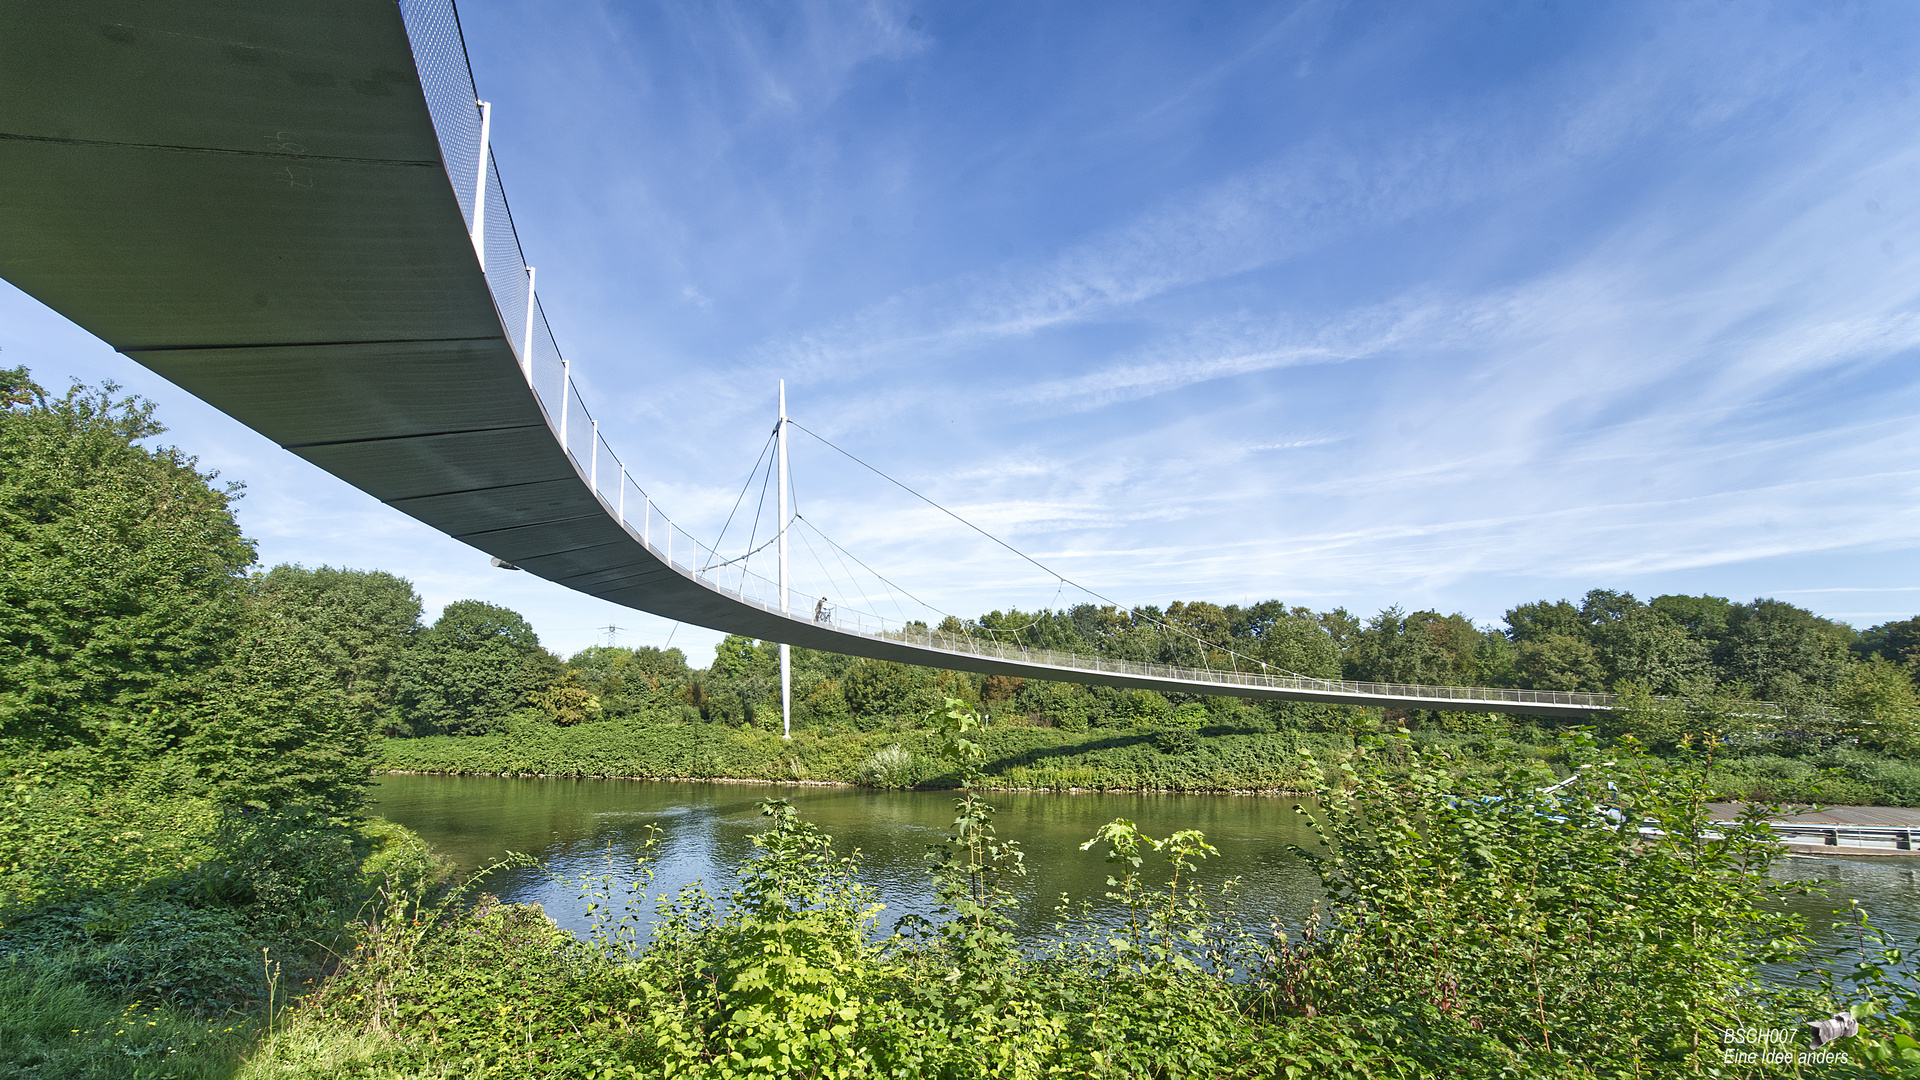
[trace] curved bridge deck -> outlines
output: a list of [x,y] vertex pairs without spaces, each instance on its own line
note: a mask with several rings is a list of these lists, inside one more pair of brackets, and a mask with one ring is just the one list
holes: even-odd
[[727,567],[664,516],[600,436],[544,321],[484,137],[456,16],[448,0],[96,0],[12,5],[0,12],[0,275],[127,355],[319,467],[470,546],[563,586],[675,620],[815,649],[942,668],[1175,691],[1345,704],[1587,717],[1613,706],[1608,695],[1358,683],[1179,668],[1006,647],[912,627],[822,622],[782,615],[771,583]]

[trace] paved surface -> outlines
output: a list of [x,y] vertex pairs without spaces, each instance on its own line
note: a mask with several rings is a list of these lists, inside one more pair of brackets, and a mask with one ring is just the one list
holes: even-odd
[[[1920,808],[1835,806],[1820,812],[1782,815],[1774,820],[1782,824],[1829,825],[1875,827],[1920,828]],[[1710,807],[1716,820],[1737,820],[1741,815],[1743,803],[1711,803]]]
[[[1920,856],[1920,808],[1837,806],[1816,812],[1783,813],[1771,822],[1789,853],[1807,855],[1890,856],[1909,857]],[[1716,820],[1736,820],[1741,816],[1742,803],[1714,803],[1709,806]]]

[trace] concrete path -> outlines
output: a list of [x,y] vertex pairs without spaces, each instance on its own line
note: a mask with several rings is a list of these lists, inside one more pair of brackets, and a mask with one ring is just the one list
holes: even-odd
[[[1861,806],[1833,806],[1821,811],[1782,815],[1769,822],[1791,853],[1817,855],[1914,856],[1920,853],[1920,808]],[[1709,805],[1715,820],[1732,821],[1740,819],[1743,803],[1713,803]]]

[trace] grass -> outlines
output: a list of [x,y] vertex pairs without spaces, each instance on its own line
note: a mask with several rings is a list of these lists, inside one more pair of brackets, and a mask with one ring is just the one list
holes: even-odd
[[203,1020],[174,1009],[137,1000],[121,1001],[50,971],[35,972],[15,967],[0,970],[0,1075],[37,1080],[223,1080],[235,1076],[240,1055],[254,1040],[258,1022],[236,1015]]

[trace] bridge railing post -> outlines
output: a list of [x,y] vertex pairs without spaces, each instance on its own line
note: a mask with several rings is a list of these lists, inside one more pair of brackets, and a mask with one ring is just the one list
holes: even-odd
[[470,236],[482,273],[486,274],[486,263],[484,221],[489,155],[490,123],[490,102],[475,100],[480,112],[480,130],[472,228]]

